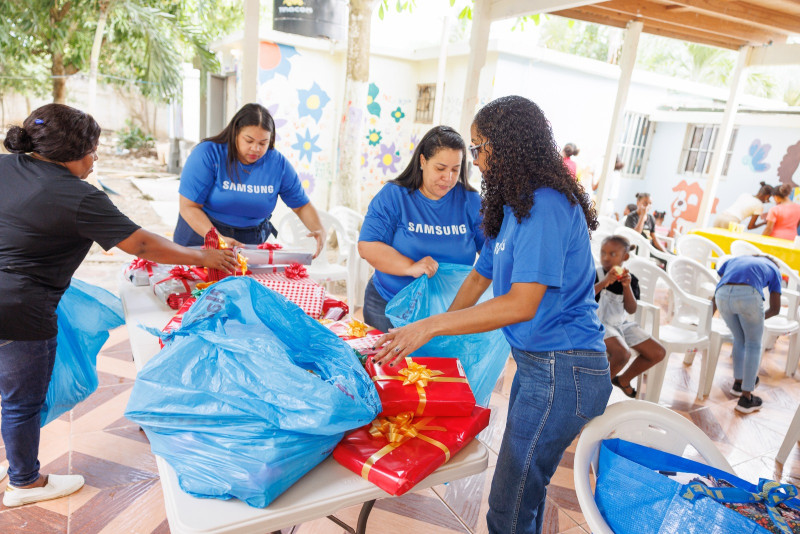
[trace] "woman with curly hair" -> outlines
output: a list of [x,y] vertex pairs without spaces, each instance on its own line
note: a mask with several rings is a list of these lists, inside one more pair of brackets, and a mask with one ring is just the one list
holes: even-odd
[[[489,498],[488,527],[491,533],[541,533],[547,485],[566,449],[587,421],[603,412],[612,388],[593,288],[594,268],[590,247],[590,231],[597,228],[596,214],[583,187],[571,177],[560,156],[549,124],[538,106],[524,97],[510,96],[494,100],[479,111],[471,127],[473,161],[483,174],[481,211],[486,242],[479,259],[458,292],[449,311],[394,330],[381,338],[375,360],[395,362],[411,354],[434,336],[466,334],[501,328],[510,344],[517,368],[510,394],[508,416]],[[479,297],[493,282],[494,298],[476,305]]]

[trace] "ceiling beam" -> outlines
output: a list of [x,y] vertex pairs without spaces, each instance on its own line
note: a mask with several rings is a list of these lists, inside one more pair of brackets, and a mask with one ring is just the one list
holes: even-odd
[[746,19],[735,22],[703,13],[690,11],[682,9],[672,9],[663,3],[639,0],[615,0],[596,4],[591,7],[616,11],[628,18],[640,17],[643,21],[666,22],[690,30],[701,29],[706,32],[715,34],[727,38],[735,38],[754,44],[765,44],[771,42],[783,42],[787,39],[785,34],[768,31],[759,26],[748,25]]
[[752,24],[758,25],[773,31],[777,30],[783,32],[793,34],[800,33],[800,17],[781,11],[765,8],[761,6],[743,1],[719,0],[669,0],[674,4],[717,15],[733,21],[740,21],[745,20]]
[[[735,50],[748,43],[744,40],[731,38],[724,38],[714,34],[694,29],[690,30],[673,25],[645,20],[643,32],[658,35],[718,47]],[[622,28],[629,22],[633,18],[616,15],[612,11],[600,9],[594,6],[584,6],[580,8],[559,11],[552,14],[574,19]]]
[[491,13],[490,17],[492,21],[497,20],[520,17],[540,13],[546,13],[558,10],[568,9],[594,3],[598,0],[493,0],[491,3]]
[[800,44],[775,44],[769,46],[759,47],[751,49],[748,59],[748,66],[775,66],[796,65],[800,64]]

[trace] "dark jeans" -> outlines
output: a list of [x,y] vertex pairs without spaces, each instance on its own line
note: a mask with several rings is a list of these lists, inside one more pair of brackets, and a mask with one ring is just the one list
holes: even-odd
[[365,289],[363,312],[365,323],[385,333],[389,331],[389,329],[394,327],[385,314],[385,310],[387,302],[379,293],[375,286],[371,277]]
[[41,410],[44,404],[54,364],[56,349],[56,337],[41,341],[24,341],[0,340],[0,395],[2,399],[2,426],[1,430],[9,466],[8,472],[10,483],[17,487],[31,484],[38,479],[40,466],[38,457],[40,434]]
[[[230,226],[209,217],[209,219],[220,235],[235,239],[244,244],[260,244],[266,242],[270,234],[277,236],[277,229],[273,226],[268,218],[264,220],[261,224],[252,227],[240,228]],[[205,236],[201,236],[194,231],[180,215],[173,236],[173,241],[178,244],[185,246],[202,246],[205,240]]]
[[517,366],[510,393],[507,421],[491,487],[487,519],[488,529],[491,534],[539,534],[542,530],[545,506],[546,488],[566,449],[588,421],[603,413],[612,389],[609,374],[609,366],[605,352],[576,351],[562,352],[527,352],[512,347],[512,354]]

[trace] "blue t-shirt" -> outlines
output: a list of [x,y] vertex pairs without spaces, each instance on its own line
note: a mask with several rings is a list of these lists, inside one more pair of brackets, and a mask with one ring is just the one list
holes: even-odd
[[588,228],[580,204],[571,205],[563,194],[549,188],[540,188],[534,192],[534,203],[529,216],[518,223],[512,209],[505,205],[503,223],[496,239],[487,239],[475,268],[480,275],[493,280],[494,296],[507,295],[513,283],[539,283],[548,287],[533,319],[501,328],[512,347],[531,352],[579,350],[604,351],[603,330],[598,318],[594,292],[595,269],[591,252]]
[[[473,265],[476,254],[484,245],[484,236],[480,228],[480,198],[479,193],[468,191],[459,183],[439,200],[429,199],[418,190],[412,191],[402,186],[388,182],[371,201],[360,232],[359,241],[372,242],[383,242],[415,262],[429,255],[439,263]],[[376,270],[373,281],[378,292],[387,302],[412,281],[414,277],[390,275]]]
[[726,284],[744,284],[752,286],[760,292],[767,286],[771,293],[781,293],[781,276],[779,268],[768,258],[748,255],[732,257],[719,268],[718,273],[721,278],[716,289]]
[[289,208],[299,208],[308,203],[309,199],[302,187],[295,170],[286,158],[276,150],[270,150],[254,163],[245,165],[237,160],[232,178],[228,174],[227,163],[228,145],[205,141],[196,146],[188,157],[181,175],[179,193],[186,198],[203,206],[203,211],[212,218],[224,224],[238,228],[255,227],[272,215],[279,195]]

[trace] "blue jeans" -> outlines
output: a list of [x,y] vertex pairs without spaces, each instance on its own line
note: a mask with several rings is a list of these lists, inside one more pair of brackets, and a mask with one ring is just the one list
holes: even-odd
[[54,364],[56,351],[56,337],[41,341],[24,341],[0,340],[0,395],[2,399],[2,421],[1,430],[9,466],[8,472],[10,483],[17,487],[33,483],[39,478],[39,465],[38,457],[40,434],[41,411],[44,404]]
[[508,417],[489,496],[488,529],[491,534],[532,534],[541,532],[545,506],[546,488],[566,449],[589,420],[603,413],[612,389],[607,358],[604,352],[581,351],[533,353],[511,348],[517,367],[510,394]]
[[365,323],[385,333],[389,331],[389,329],[394,327],[385,314],[385,310],[387,302],[379,293],[374,285],[373,278],[370,278],[365,290],[363,310],[364,319]]
[[742,391],[752,392],[755,387],[755,382],[760,364],[761,356],[762,339],[764,330],[764,308],[762,292],[749,285],[735,285],[725,284],[715,292],[715,300],[720,314],[731,331],[734,339],[732,352],[734,371],[734,379],[742,381]]

